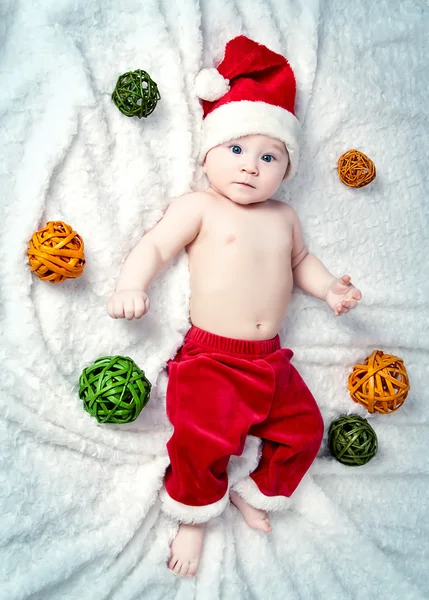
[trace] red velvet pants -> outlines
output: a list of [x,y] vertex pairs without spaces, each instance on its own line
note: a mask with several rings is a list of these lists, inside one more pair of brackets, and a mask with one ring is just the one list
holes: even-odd
[[227,466],[231,456],[242,454],[247,434],[261,438],[263,444],[259,464],[250,476],[260,493],[265,497],[281,496],[290,497],[317,455],[323,435],[323,420],[313,396],[297,371],[290,362],[292,351],[281,347],[279,336],[267,341],[247,341],[223,337],[192,327],[187,334],[184,343],[173,360],[168,362],[167,415],[175,430],[167,445],[170,460],[165,479],[165,491],[170,501],[191,507],[215,506],[228,492]]

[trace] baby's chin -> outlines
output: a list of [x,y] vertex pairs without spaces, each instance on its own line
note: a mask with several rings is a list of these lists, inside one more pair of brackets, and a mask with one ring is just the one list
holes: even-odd
[[245,206],[264,202],[270,198],[261,197],[261,194],[256,191],[255,188],[240,186],[236,184],[224,185],[215,185],[210,182],[211,187],[218,195],[227,199],[236,204]]
[[224,190],[224,194],[228,199],[237,204],[244,205],[248,205],[260,203],[269,199],[262,196],[253,188],[248,188],[240,186],[236,188],[231,186],[226,190]]
[[243,205],[243,206],[257,204],[265,202],[265,201],[269,199],[248,199],[241,198],[229,197],[229,201],[230,200],[236,204]]
[[258,195],[246,194],[237,194],[231,193],[225,196],[233,202],[240,205],[250,205],[264,202],[269,199]]

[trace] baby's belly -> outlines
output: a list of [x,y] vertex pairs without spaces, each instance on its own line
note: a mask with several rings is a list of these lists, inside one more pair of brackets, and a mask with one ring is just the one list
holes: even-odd
[[190,317],[193,325],[219,335],[238,339],[255,340],[264,340],[273,338],[278,333],[289,303],[293,284],[292,271],[282,260],[282,268],[277,268],[273,265],[267,265],[265,269],[255,269],[254,265],[241,265],[240,270],[235,270],[232,265],[224,265],[221,269],[219,263],[212,269],[205,269],[200,272],[190,264],[191,284]]

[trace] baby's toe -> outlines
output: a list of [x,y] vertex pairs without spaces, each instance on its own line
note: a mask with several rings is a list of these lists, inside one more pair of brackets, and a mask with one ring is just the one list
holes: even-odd
[[180,575],[183,565],[182,561],[178,560],[177,561],[174,568],[173,567],[173,571],[176,575]]
[[186,576],[188,572],[189,567],[189,563],[188,561],[184,561],[178,574],[181,576]]
[[187,574],[188,577],[192,577],[195,576],[198,568],[198,564],[194,562],[190,562]]
[[176,564],[178,560],[176,556],[175,558],[174,554],[170,559],[168,564],[168,568],[172,570],[173,570],[176,565]]

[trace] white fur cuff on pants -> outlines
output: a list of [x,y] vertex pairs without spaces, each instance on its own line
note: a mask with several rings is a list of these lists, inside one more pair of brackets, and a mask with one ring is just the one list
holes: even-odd
[[203,506],[190,506],[179,502],[170,497],[164,486],[160,492],[160,497],[162,504],[162,511],[174,519],[187,524],[196,524],[203,523],[211,519],[220,515],[224,510],[229,500],[229,489],[226,493],[220,500],[211,504]]
[[274,511],[284,510],[290,507],[291,503],[291,498],[279,495],[275,496],[267,496],[262,494],[254,481],[249,477],[248,477],[234,484],[231,488],[236,492],[249,504],[255,508],[263,510]]

